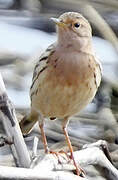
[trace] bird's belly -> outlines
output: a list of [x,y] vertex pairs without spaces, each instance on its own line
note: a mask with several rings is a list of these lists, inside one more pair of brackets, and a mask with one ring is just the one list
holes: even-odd
[[96,92],[96,86],[95,88],[94,78],[92,77],[89,81],[85,81],[82,83],[78,82],[75,87],[75,84],[68,85],[63,85],[58,82],[59,83],[55,84],[54,81],[48,82],[48,83],[44,81],[38,89],[38,91],[37,96],[33,98],[33,101],[36,103],[32,104],[32,105],[44,115],[44,117],[53,117],[62,118],[67,116],[71,116],[78,113],[80,111],[92,100]]

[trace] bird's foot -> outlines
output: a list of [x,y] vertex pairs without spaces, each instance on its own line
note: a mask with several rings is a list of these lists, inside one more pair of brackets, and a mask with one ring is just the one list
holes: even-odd
[[68,160],[69,161],[70,160],[69,156],[66,152],[62,150],[58,152],[56,152],[51,150],[47,153],[54,154],[58,159],[58,163],[61,164],[62,164],[61,158],[62,158],[67,161]]
[[85,171],[79,166],[78,168],[77,166],[75,170],[73,170],[74,174],[82,177],[85,177]]
[[67,152],[66,152],[62,150],[59,151],[59,152],[63,157],[63,158],[69,162],[70,162],[70,157]]
[[85,172],[81,167],[79,164],[77,164],[74,158],[73,154],[72,152],[70,156],[69,156],[71,160],[72,158],[74,165],[76,169],[74,170],[74,174],[79,175],[77,176],[85,177]]
[[85,177],[85,171],[79,166],[81,165],[76,164],[75,160],[72,154],[70,155],[68,155],[68,153],[62,150],[58,152],[50,150],[48,150],[48,154],[52,154],[56,156],[58,160],[58,163],[61,164],[63,163],[61,162],[63,162],[61,158],[64,158],[62,159],[66,160],[66,163],[68,160],[68,163],[71,159],[73,161],[75,168],[74,172],[73,170],[74,174],[75,174],[82,177]]

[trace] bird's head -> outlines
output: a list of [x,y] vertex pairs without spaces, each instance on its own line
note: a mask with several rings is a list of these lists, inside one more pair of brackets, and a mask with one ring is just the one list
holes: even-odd
[[64,31],[66,34],[67,29],[68,30],[72,33],[74,33],[78,35],[78,36],[85,37],[91,37],[92,32],[91,27],[89,23],[80,13],[74,12],[67,12],[63,14],[58,18],[50,18],[56,23],[58,30]]
[[85,39],[91,39],[92,35],[92,31],[91,27],[89,23],[80,13],[74,12],[67,12],[63,14],[58,18],[51,18],[56,24],[57,25],[58,39],[61,42],[67,43],[67,41],[69,42],[73,42],[74,39],[74,42],[78,44],[79,42],[81,46],[83,44],[81,44],[84,38]]

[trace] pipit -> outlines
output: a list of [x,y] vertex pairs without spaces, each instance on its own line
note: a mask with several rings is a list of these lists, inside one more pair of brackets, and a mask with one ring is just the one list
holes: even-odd
[[80,175],[82,170],[76,163],[73,154],[73,150],[68,134],[67,129],[67,125],[69,121],[69,117],[74,115],[81,111],[86,105],[92,101],[100,84],[101,78],[101,69],[100,64],[94,52],[92,42],[92,32],[91,27],[89,23],[80,13],[72,12],[68,12],[63,14],[58,18],[50,18],[55,22],[57,26],[57,33],[58,37],[57,42],[48,47],[46,51],[42,54],[34,69],[34,71],[31,88],[30,87],[31,106],[31,110],[29,115],[23,118],[23,119],[20,123],[21,131],[22,129],[23,134],[27,134],[32,128],[34,124],[38,121],[42,136],[45,152],[49,152],[49,151],[45,134],[43,127],[44,127],[44,118],[49,118],[52,120],[56,118],[62,118],[62,128],[70,151],[72,159],[76,169],[77,174]]

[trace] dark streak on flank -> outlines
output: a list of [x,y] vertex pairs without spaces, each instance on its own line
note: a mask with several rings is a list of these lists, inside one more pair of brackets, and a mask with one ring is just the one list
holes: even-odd
[[59,58],[55,59],[55,63],[59,60],[57,59]]
[[33,95],[37,95],[38,91],[38,87],[37,90],[33,92],[32,92],[30,96],[32,102],[32,97]]
[[46,65],[43,69],[42,68],[38,74],[39,77],[40,73],[44,71],[47,67]]
[[96,78],[96,74],[94,72],[94,80],[96,87],[97,88],[98,88],[97,85]]
[[43,54],[41,58],[40,56],[40,58],[34,69],[33,77],[32,80],[32,84],[30,88],[31,90],[35,82],[38,78],[41,72],[43,72],[47,67],[46,65],[42,70],[41,68],[40,72],[37,72],[36,70],[40,65],[40,61],[46,60],[46,64],[50,63],[49,62],[49,58],[51,54],[52,55],[55,51],[53,49],[53,45],[50,45],[46,50],[45,52],[49,52],[49,53],[46,57],[44,52],[44,57]]
[[37,76],[32,83],[31,87],[30,88],[31,90],[35,82],[38,78],[39,76],[48,66],[46,66],[42,68],[37,75]]
[[32,80],[35,78],[36,74],[36,69],[40,66],[40,62],[46,60],[48,61],[46,61],[47,65],[49,62],[48,57],[54,53],[55,52],[50,50],[52,50],[52,47],[48,46],[50,47],[46,50],[46,52],[51,51],[49,54],[50,55],[45,56],[45,52],[43,56],[42,54],[42,58],[41,56],[40,58],[36,65],[35,66]]
[[35,93],[34,92],[30,94],[31,104],[32,106],[32,97]]
[[91,68],[90,64],[88,64],[88,67]]
[[39,65],[39,61],[38,64],[37,63],[34,69],[34,72]]
[[55,51],[51,51],[49,55],[47,59],[48,59],[46,63],[48,64],[50,62],[50,58],[49,57],[52,56]]
[[38,87],[35,93],[37,96],[38,91]]
[[72,44],[68,44],[66,48],[68,48],[72,47]]
[[51,50],[53,48],[47,48],[46,50],[47,52]]
[[86,87],[89,87],[88,81],[86,84]]
[[49,51],[53,49],[53,45],[52,44],[45,50],[48,51]]
[[49,57],[46,56],[44,57],[43,57],[39,60],[34,69],[33,78],[32,78],[33,80],[36,75],[36,69],[40,66],[40,62],[47,59]]
[[39,62],[35,65],[34,70],[32,80],[32,82],[35,78],[37,74],[37,73],[36,69],[39,67]]
[[39,62],[47,59],[49,57],[45,56],[43,57],[39,60]]
[[55,62],[54,67],[55,69],[57,66],[57,64],[58,58],[54,60],[54,64]]
[[33,75],[32,80],[34,80],[34,79],[37,74],[35,69]]

